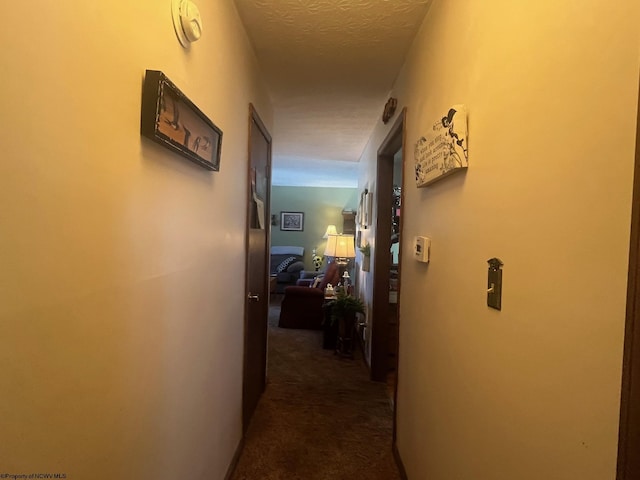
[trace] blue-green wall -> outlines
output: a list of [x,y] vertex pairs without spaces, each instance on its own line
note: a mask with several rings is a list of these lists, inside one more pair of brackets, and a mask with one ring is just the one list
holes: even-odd
[[[305,248],[305,266],[307,270],[312,270],[313,266],[311,261],[312,249],[317,247],[319,255],[323,254],[326,242],[323,238],[327,225],[332,224],[336,225],[338,233],[342,233],[342,226],[343,222],[342,211],[346,209],[356,210],[358,203],[358,190],[354,188],[295,187],[281,186],[273,186],[271,200],[271,213],[277,217],[277,225],[271,226],[271,245],[288,245],[301,246]],[[280,231],[280,211],[304,212],[304,230],[300,232]]]

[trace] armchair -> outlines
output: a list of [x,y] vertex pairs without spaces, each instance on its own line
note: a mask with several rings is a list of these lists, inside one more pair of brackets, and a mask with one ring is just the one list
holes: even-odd
[[289,286],[284,289],[284,297],[281,304],[281,309],[278,326],[282,328],[317,329],[321,329],[324,316],[322,308],[324,300],[324,288],[330,283],[335,286],[340,279],[339,276],[339,266],[335,263],[330,263],[321,282],[317,287],[301,286]]

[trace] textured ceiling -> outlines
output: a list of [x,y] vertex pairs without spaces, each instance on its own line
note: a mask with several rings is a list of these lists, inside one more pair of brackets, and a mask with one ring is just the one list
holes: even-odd
[[[342,164],[352,185],[356,187],[356,169],[351,162],[357,162],[375,123],[381,115],[389,92],[404,60],[405,55],[432,0],[234,0],[253,45],[272,98],[274,110],[273,143],[274,184],[312,184],[313,172],[319,172],[318,177],[329,168],[336,173]],[[298,171],[300,179],[295,180]]]

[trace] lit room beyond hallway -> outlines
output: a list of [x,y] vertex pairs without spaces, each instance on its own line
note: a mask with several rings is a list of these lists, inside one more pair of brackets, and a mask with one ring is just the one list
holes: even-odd
[[280,308],[276,297],[269,311],[269,355],[267,388],[259,403],[246,435],[244,448],[231,480],[312,480],[335,479],[400,480],[400,476],[392,454],[392,412],[384,383],[372,383],[359,353],[353,358],[344,358],[322,347],[322,332],[317,330],[286,329],[277,327]]

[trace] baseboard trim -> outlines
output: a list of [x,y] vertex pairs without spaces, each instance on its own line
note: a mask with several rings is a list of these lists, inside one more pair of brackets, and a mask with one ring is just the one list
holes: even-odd
[[237,447],[226,474],[223,480],[230,480],[237,466],[239,459],[244,447],[244,435],[240,441]]
[[403,480],[408,480],[408,477],[404,466],[399,452],[396,443],[394,443],[392,449],[394,458],[402,479]]

